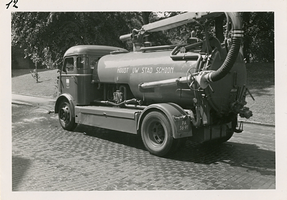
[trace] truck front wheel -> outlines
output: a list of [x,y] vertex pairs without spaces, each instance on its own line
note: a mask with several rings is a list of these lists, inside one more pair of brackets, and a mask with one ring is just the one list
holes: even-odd
[[171,125],[169,121],[165,115],[163,113],[155,111],[153,111],[149,113],[144,117],[141,127],[141,134],[142,140],[145,146],[150,153],[160,156],[163,156],[167,154],[172,148],[174,140],[172,136],[172,130]]
[[77,125],[75,122],[75,118],[73,115],[72,117],[71,108],[72,110],[71,105],[67,100],[63,100],[60,104],[59,106],[58,115],[59,121],[63,129],[71,131],[74,130]]

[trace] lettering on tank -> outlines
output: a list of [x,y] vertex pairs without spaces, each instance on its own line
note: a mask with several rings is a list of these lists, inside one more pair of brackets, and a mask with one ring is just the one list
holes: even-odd
[[141,69],[141,73],[152,73],[153,72],[153,68],[151,67],[142,67]]
[[[140,73],[149,73],[147,74],[156,73],[174,73],[174,67],[155,67],[157,68],[149,67],[134,67],[133,69],[132,67],[131,73],[135,74]],[[128,73],[128,68],[125,70],[122,69],[126,69],[124,68],[120,68],[117,70],[117,73]],[[119,69],[120,69],[121,69],[120,71]]]
[[138,67],[134,67],[133,69],[132,67],[132,73],[139,73],[139,68]]
[[130,68],[126,67],[124,68],[119,68],[117,69],[117,73],[128,73],[129,69]]
[[156,67],[156,73],[173,73],[174,71],[174,67]]

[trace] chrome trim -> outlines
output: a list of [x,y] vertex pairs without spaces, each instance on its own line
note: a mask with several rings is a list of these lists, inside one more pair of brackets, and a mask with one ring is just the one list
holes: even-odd
[[77,76],[92,76],[92,74],[61,74],[62,77]]

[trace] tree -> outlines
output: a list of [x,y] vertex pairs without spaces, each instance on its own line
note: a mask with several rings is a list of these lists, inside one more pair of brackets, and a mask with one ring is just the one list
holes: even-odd
[[243,12],[243,25],[244,35],[244,56],[247,62],[274,62],[274,12]]
[[[243,25],[244,35],[243,42],[244,46],[243,50],[244,56],[247,62],[274,62],[274,12],[244,12],[242,15],[243,21]],[[203,39],[204,33],[204,27],[200,25],[196,26],[193,24],[188,24],[172,29],[166,32],[171,39],[172,43],[176,44],[181,43],[185,43],[188,37],[190,37],[190,32],[195,31],[198,38]],[[208,32],[215,35],[222,43],[223,39],[223,35],[220,35],[219,32],[225,32],[225,25],[226,21],[223,16],[216,18],[214,23],[223,29],[214,30],[214,24],[210,24],[210,28]]]
[[[59,65],[62,61],[62,57],[67,49],[72,46],[82,44],[90,44],[107,45],[123,47],[129,49],[129,46],[119,40],[119,36],[124,34],[131,33],[133,29],[140,29],[142,25],[179,14],[181,12],[164,12],[159,15],[159,13],[147,12],[16,12],[12,14],[12,45],[19,45],[25,48],[25,54],[30,57],[35,63]],[[274,61],[274,12],[244,12],[243,16],[245,36],[244,39],[244,55],[248,62],[269,62]],[[192,30],[196,31],[198,37],[203,39],[204,26],[187,24],[169,31],[148,34],[150,39],[154,41],[153,45],[158,45],[174,43],[184,43],[189,36]],[[214,30],[214,24],[211,24],[209,32],[219,32],[222,30]],[[221,19],[216,19],[215,24],[223,24],[226,22]],[[223,37],[216,34],[222,42]]]
[[142,12],[143,24],[148,24],[150,22],[149,17],[150,19],[150,14],[153,12]]
[[25,48],[25,54],[31,58],[35,63],[41,63],[47,66],[50,61],[55,65],[59,65],[62,61],[62,57],[67,49],[72,46],[82,44],[98,44],[125,47],[125,44],[119,40],[119,36],[123,34],[130,33],[133,28],[140,28],[142,25],[142,18],[139,12],[89,12],[85,13],[81,12],[16,12],[12,14],[12,45],[19,45]]

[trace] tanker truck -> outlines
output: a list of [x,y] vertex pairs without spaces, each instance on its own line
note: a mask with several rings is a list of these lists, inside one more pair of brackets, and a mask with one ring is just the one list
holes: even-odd
[[[123,41],[130,41],[133,45],[133,52],[117,47],[98,45],[80,45],[69,48],[64,55],[63,65],[60,70],[59,81],[59,95],[55,104],[55,113],[58,113],[59,122],[63,129],[73,131],[78,124],[86,125],[140,135],[144,145],[150,153],[159,156],[165,156],[181,145],[183,141],[189,140],[198,144],[213,142],[221,143],[230,139],[234,132],[243,132],[242,124],[238,124],[238,117],[250,118],[253,114],[246,105],[245,97],[250,93],[246,86],[246,70],[242,52],[242,39],[243,35],[241,17],[241,13],[221,13],[204,12],[198,13],[188,12],[179,15],[145,25],[139,30],[134,29],[131,33],[119,37]],[[221,43],[216,35],[211,35],[207,30],[203,39],[193,38],[192,42],[186,44],[153,46],[144,40],[145,36],[156,31],[163,31],[189,23],[194,24],[207,24],[212,20],[222,16],[227,18],[224,34],[227,38]],[[223,32],[223,28],[214,27]]]

